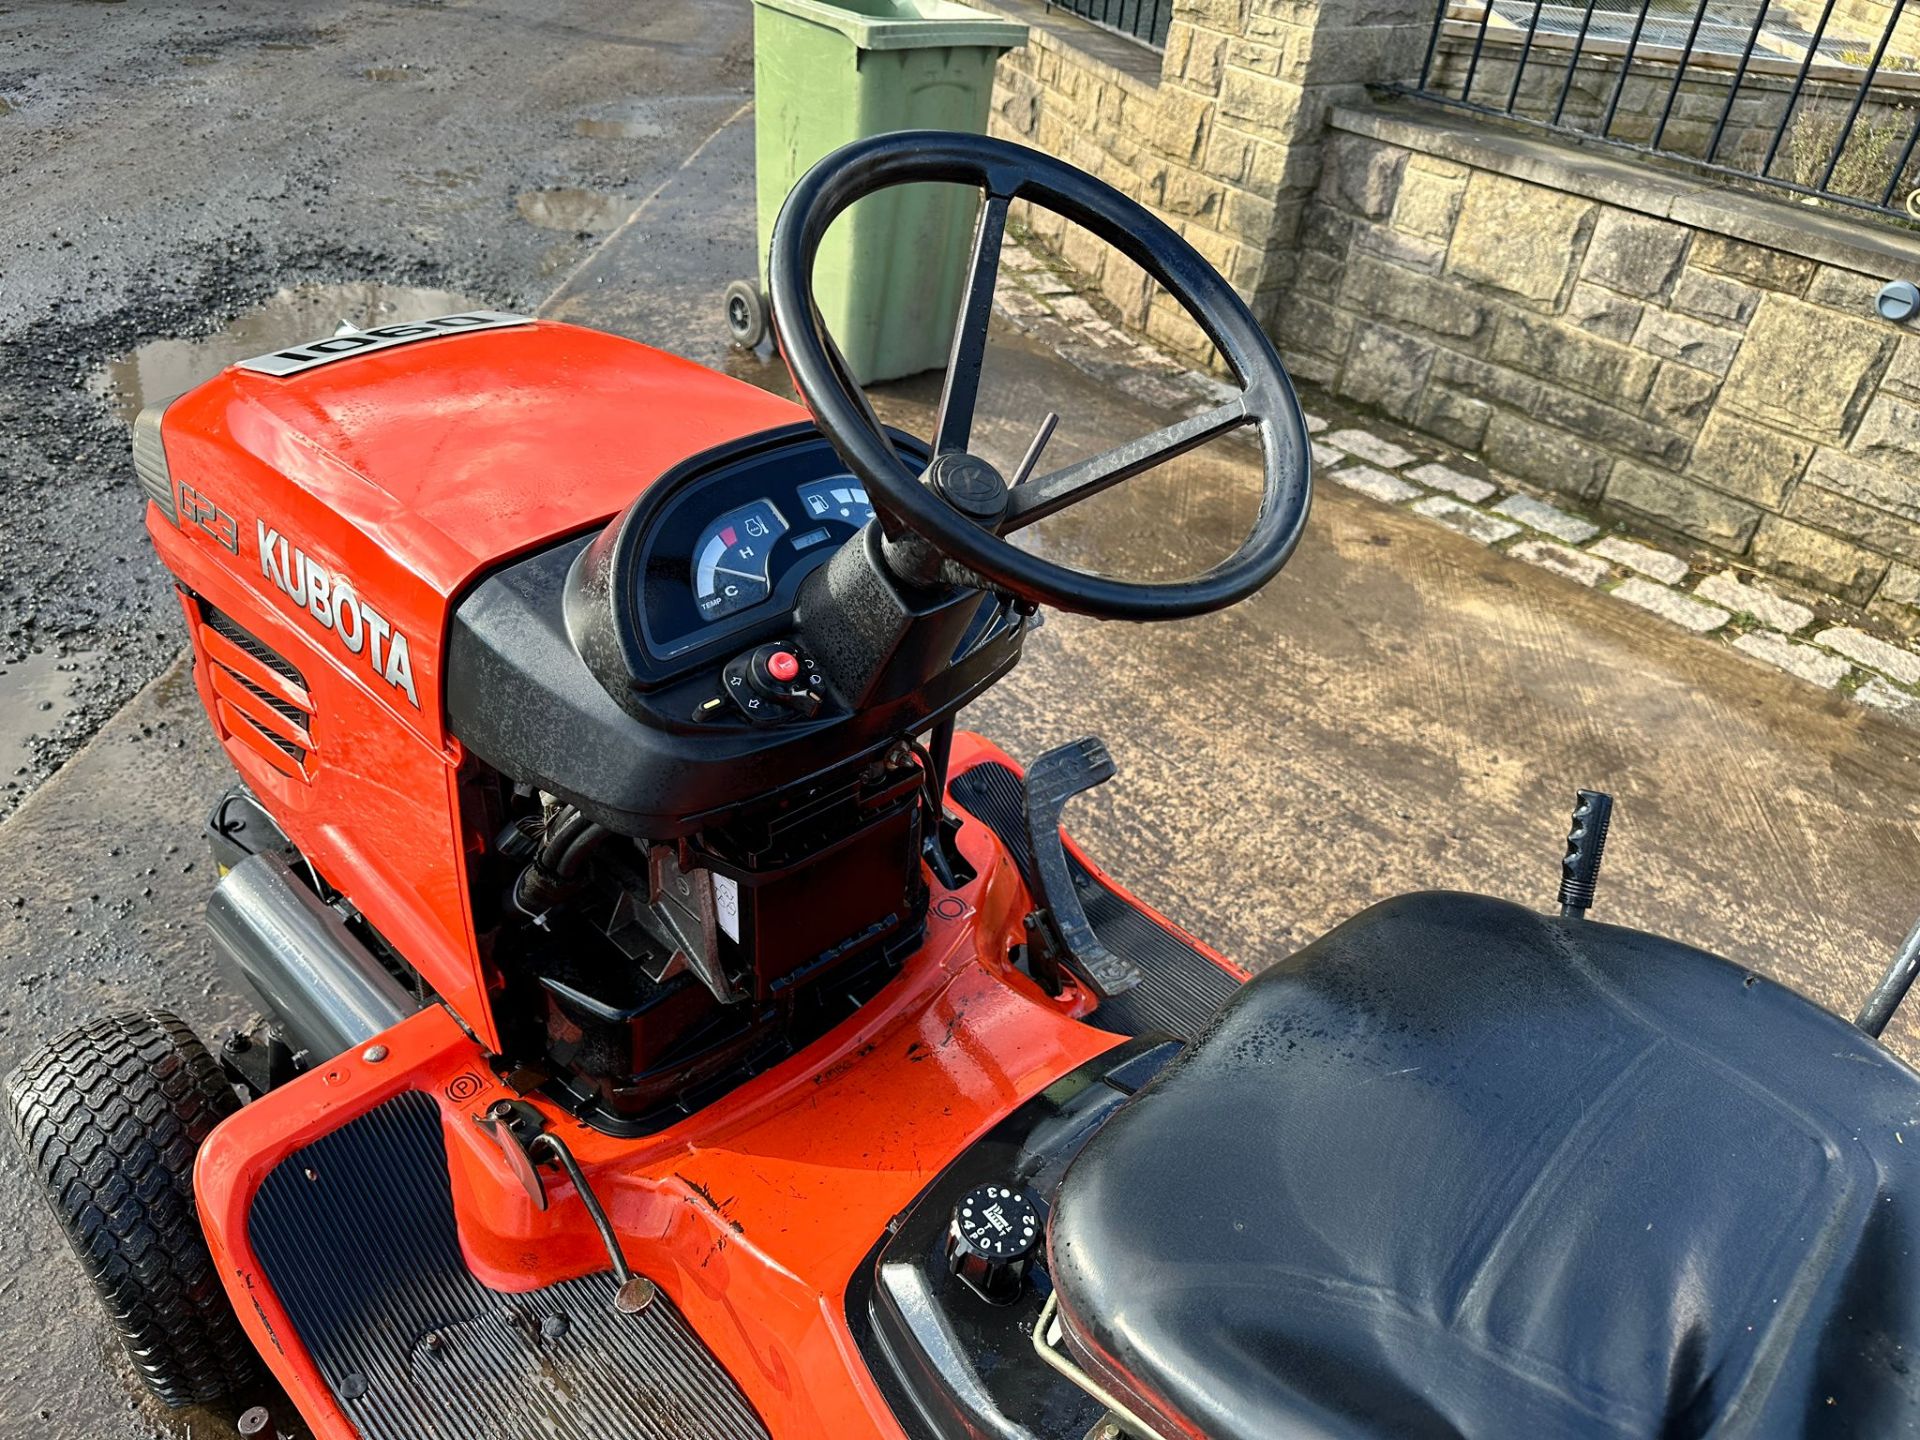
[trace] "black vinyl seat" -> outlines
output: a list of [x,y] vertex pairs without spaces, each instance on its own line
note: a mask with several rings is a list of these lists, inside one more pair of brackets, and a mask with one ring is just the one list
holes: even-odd
[[1099,1131],[1067,1172],[1049,1222],[1049,1258],[1069,1345],[1092,1371],[1169,1428],[1223,1440],[1316,1436],[1470,1437],[1872,1435],[1920,1434],[1920,1077],[1864,1034],[1798,995],[1704,952],[1634,930],[1540,916],[1500,900],[1424,893],[1377,905],[1244,986],[1195,1045]]

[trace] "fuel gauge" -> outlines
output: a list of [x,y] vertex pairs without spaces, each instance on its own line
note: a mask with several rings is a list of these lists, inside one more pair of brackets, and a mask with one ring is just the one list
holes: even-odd
[[789,526],[773,503],[762,498],[718,518],[702,534],[693,554],[695,604],[703,621],[713,621],[758,603],[770,594],[769,564],[772,549]]
[[873,519],[874,511],[867,492],[861,484],[849,475],[803,485],[798,489],[798,497],[807,517],[811,519],[841,521],[857,529]]

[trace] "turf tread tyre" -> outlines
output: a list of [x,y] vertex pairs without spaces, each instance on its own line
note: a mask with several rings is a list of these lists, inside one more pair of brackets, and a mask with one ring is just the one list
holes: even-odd
[[179,1019],[162,1011],[107,1016],[71,1031],[26,1060],[6,1081],[8,1117],[33,1172],[146,1385],[173,1407],[215,1402],[241,1389],[257,1375],[257,1361],[221,1285],[198,1221],[192,1189],[192,1165],[200,1144],[219,1122],[239,1108],[236,1095],[205,1048]]

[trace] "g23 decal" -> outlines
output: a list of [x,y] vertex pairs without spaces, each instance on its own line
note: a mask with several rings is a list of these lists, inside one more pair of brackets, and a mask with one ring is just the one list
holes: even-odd
[[182,521],[196,524],[228,550],[237,555],[238,551],[239,529],[235,517],[221,509],[215,502],[182,480],[177,485],[178,512]]

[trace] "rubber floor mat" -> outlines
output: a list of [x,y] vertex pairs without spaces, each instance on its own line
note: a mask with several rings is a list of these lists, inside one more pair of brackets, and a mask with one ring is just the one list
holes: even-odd
[[745,1397],[662,1292],[638,1317],[614,1312],[610,1273],[591,1275],[532,1292],[511,1294],[487,1289],[467,1271],[458,1247],[439,1109],[429,1096],[416,1092],[395,1098],[289,1156],[269,1174],[252,1203],[248,1233],[269,1281],[342,1408],[367,1440],[766,1440],[767,1432]]
[[[1134,962],[1147,976],[1140,985],[1103,1003],[1087,1018],[1089,1023],[1132,1037],[1154,1032],[1192,1041],[1220,1006],[1242,982],[1142,909],[1130,898],[1098,880],[1070,852],[1067,859],[1087,917],[1102,942],[1114,953]],[[949,785],[952,800],[994,831],[1007,848],[1031,892],[1035,888],[1031,850],[1024,827],[1024,781],[1015,771],[996,761],[985,761],[960,774]]]

